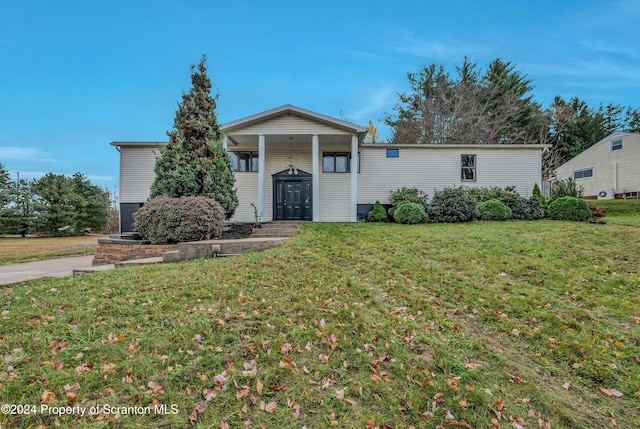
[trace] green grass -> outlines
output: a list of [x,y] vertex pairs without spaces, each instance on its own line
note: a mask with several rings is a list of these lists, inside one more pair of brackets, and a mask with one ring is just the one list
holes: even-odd
[[40,413],[20,416],[0,415],[0,426],[34,427],[191,427],[214,428],[225,427],[409,427],[538,428],[640,428],[640,250],[637,244],[640,225],[639,213],[625,213],[611,203],[606,225],[547,221],[427,225],[309,224],[287,244],[261,253],[178,264],[122,269],[74,278],[34,281],[0,290],[0,402],[25,404],[74,405],[89,409],[98,405],[127,406],[176,405],[177,414],[70,416],[58,417]]

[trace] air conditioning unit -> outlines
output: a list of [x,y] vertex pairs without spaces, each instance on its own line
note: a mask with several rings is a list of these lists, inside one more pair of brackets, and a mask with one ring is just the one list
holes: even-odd
[[614,199],[615,195],[615,194],[613,189],[606,189],[604,190],[600,190],[598,193],[598,200],[607,200]]

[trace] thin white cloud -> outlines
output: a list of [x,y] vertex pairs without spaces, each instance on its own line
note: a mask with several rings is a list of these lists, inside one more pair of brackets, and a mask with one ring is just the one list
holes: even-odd
[[393,61],[394,59],[393,57],[374,52],[370,52],[356,49],[350,49],[348,48],[343,50],[344,55],[348,56],[361,58],[370,60],[383,61]]
[[37,148],[31,147],[7,146],[0,146],[0,159],[7,160],[36,161],[54,161],[55,159],[45,152]]
[[117,180],[112,176],[92,175],[88,175],[86,176],[88,180],[95,184],[95,183],[102,182],[100,183],[107,182],[112,182],[117,183]]
[[382,85],[367,90],[363,96],[361,104],[350,112],[350,115],[353,116],[354,120],[361,122],[365,125],[373,116],[379,114],[382,110],[386,109],[395,102],[396,94],[391,85],[387,84],[382,84]]
[[629,45],[625,46],[616,45],[603,41],[598,40],[596,41],[582,41],[581,44],[587,48],[593,51],[609,54],[621,55],[635,59],[640,57],[640,52]]
[[428,40],[415,37],[414,35],[405,33],[397,37],[395,43],[391,48],[395,51],[415,56],[439,60],[450,60],[461,61],[466,55],[472,58],[483,57],[492,54],[496,49],[488,44],[434,40]]

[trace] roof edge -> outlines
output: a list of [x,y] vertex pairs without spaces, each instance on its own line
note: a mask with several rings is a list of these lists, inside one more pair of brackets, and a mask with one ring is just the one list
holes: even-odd
[[552,147],[548,144],[482,144],[472,143],[450,144],[415,144],[403,143],[399,144],[393,143],[364,143],[360,146],[365,147],[390,148],[421,148],[444,149],[467,148],[475,148],[512,149],[543,149]]
[[292,112],[302,116],[338,126],[344,128],[352,129],[355,133],[366,133],[368,128],[367,127],[332,117],[295,106],[290,104],[287,104],[282,106],[258,113],[242,118],[223,124],[221,127],[224,131],[231,130],[235,128],[264,120],[284,114],[288,112]]

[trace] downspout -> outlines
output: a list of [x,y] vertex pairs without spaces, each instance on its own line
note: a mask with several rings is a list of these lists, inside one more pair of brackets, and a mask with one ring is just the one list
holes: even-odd
[[613,193],[614,199],[617,189],[617,161],[614,161],[613,168]]

